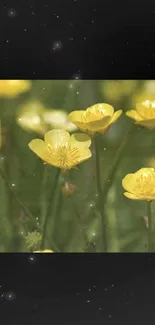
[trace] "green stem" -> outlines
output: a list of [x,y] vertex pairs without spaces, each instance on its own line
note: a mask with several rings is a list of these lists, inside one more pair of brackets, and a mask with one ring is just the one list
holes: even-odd
[[101,183],[100,164],[99,150],[98,143],[98,138],[96,137],[94,137],[94,141],[96,156],[96,177],[97,187],[99,203],[100,213],[101,217],[102,233],[101,235],[102,239],[104,252],[107,252],[108,250],[107,233],[107,227],[105,217],[105,213],[104,215],[101,203],[102,199],[101,196],[102,192]]
[[6,176],[2,170],[0,168],[0,175],[3,179],[8,189],[8,190],[15,199],[23,209],[28,217],[33,220],[34,220],[34,219],[31,213],[24,203],[23,201],[22,203],[22,201],[15,191],[13,190],[12,189],[9,182],[6,177]]
[[147,201],[146,203],[147,205],[147,209],[148,225],[148,252],[153,252],[153,248],[152,233],[152,220],[151,205],[151,201]]
[[114,158],[113,163],[110,167],[107,173],[107,176],[105,180],[104,179],[104,184],[101,192],[102,196],[102,198],[105,197],[109,190],[109,188],[110,188],[118,166],[121,159],[122,155],[128,144],[131,139],[131,135],[132,137],[135,133],[134,132],[136,129],[135,125],[133,124],[127,132],[125,136],[124,136],[120,145],[117,150]]
[[54,181],[53,188],[50,199],[49,200],[49,204],[45,217],[43,227],[42,239],[41,244],[41,249],[44,249],[45,241],[46,232],[47,228],[48,220],[50,213],[53,202],[55,196],[56,190],[58,184],[58,180],[60,175],[61,170],[57,168],[55,177]]
[[79,221],[80,231],[83,235],[84,240],[85,244],[84,252],[85,251],[86,253],[89,247],[89,240],[87,236],[87,235],[83,222],[83,220],[73,199],[74,198],[70,198],[71,202],[76,214]]

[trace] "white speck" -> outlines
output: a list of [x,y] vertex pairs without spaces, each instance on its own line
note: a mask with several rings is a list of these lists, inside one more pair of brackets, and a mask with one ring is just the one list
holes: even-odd
[[105,291],[107,291],[107,288],[105,288]]
[[10,301],[14,299],[15,299],[16,296],[15,293],[11,292],[7,292],[6,294],[5,292],[5,298]]
[[59,18],[58,14],[57,16],[56,16],[58,20]]
[[89,289],[89,293],[91,290],[92,289]]
[[69,84],[69,88],[73,89],[71,88],[73,88],[73,84]]
[[86,38],[88,37],[84,37],[84,40],[88,39]]
[[92,232],[94,233],[91,235],[96,236],[96,233]]
[[44,91],[47,89],[45,87],[41,89]]
[[114,287],[114,284],[110,285],[113,287]]
[[22,235],[24,235],[24,232],[22,231],[19,233]]
[[32,14],[33,15],[37,14],[33,11]]
[[95,288],[96,288],[96,285],[92,286]]
[[104,148],[104,151],[108,149]]
[[52,50],[54,51],[62,49],[62,42],[58,41],[54,42],[52,46]]
[[11,186],[14,187],[16,186],[15,183],[12,183]]
[[25,27],[24,31],[26,32],[27,30]]
[[73,37],[69,37],[69,41],[73,41],[74,38]]
[[8,10],[8,15],[9,17],[14,18],[15,17],[17,13],[15,9],[12,8]]
[[94,20],[92,20],[92,23],[94,23]]
[[107,316],[110,318],[113,316],[109,315]]
[[100,310],[102,310],[101,306],[99,309]]
[[6,40],[6,43],[9,43],[9,40]]
[[79,92],[76,92],[77,95],[79,95]]
[[87,303],[90,303],[90,300],[87,300]]
[[37,223],[37,226],[39,226],[39,223]]

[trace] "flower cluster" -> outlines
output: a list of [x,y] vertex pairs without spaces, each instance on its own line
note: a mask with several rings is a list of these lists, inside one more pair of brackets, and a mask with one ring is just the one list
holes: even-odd
[[92,156],[90,149],[91,144],[91,140],[90,135],[97,133],[105,133],[110,127],[119,117],[122,113],[122,109],[114,113],[114,109],[112,106],[102,103],[104,104],[97,104],[90,107],[84,111],[74,111],[70,113],[68,118],[70,122],[74,124],[81,130],[90,134],[88,135],[85,133],[75,133],[71,135],[66,131],[61,129],[57,129],[46,132],[44,136],[44,141],[40,139],[36,139],[32,140],[29,144],[29,148],[43,160],[46,164],[52,165],[59,168],[63,171],[69,170]]
[[18,112],[17,117],[17,122],[24,130],[29,131],[35,132],[41,135],[43,135],[48,131],[52,129],[61,129],[65,130],[69,132],[73,132],[77,130],[77,127],[72,123],[68,120],[68,115],[65,111],[57,109],[46,109],[42,103],[40,101],[36,100],[30,100],[25,104],[21,106]]

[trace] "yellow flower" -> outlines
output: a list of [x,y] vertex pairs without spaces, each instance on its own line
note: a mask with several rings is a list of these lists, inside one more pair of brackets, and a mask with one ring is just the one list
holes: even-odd
[[148,201],[155,200],[155,169],[153,168],[141,168],[141,169],[136,172],[137,173],[127,174],[125,177],[122,182],[122,183],[123,188],[127,191],[123,194],[128,198],[135,200],[144,200]]
[[31,87],[31,82],[28,80],[0,80],[0,96],[5,97],[15,97],[19,95],[19,94],[29,90]]
[[45,110],[43,116],[45,123],[49,125],[51,128],[56,129],[63,129],[69,132],[73,132],[77,130],[77,128],[74,124],[69,121],[68,120],[68,115],[65,111],[61,110],[55,110],[51,109],[53,110]]
[[91,152],[89,148],[91,144],[91,140],[88,135],[80,133],[70,135],[67,131],[63,130],[51,130],[46,133],[44,137],[44,141],[40,139],[36,139],[32,140],[29,144],[29,148],[35,153],[46,163],[60,168],[64,171],[68,170],[91,157]]
[[105,133],[113,123],[115,123],[122,113],[122,110],[118,110],[118,111],[114,113],[114,108],[110,105],[103,103],[99,103],[101,104],[96,104],[90,107],[85,110],[74,111],[69,114],[69,120],[76,125],[82,130],[91,133],[89,134],[94,134],[98,132],[101,133]]
[[33,101],[35,100],[31,101],[22,106],[18,114],[17,118],[17,122],[23,129],[27,131],[31,131],[36,132],[42,135],[44,135],[47,130],[47,127],[43,120],[44,106],[38,101]]
[[141,125],[147,128],[151,129],[155,127],[155,101],[153,101],[147,100],[137,104],[136,106],[136,110],[130,110],[126,112],[126,115],[135,120],[137,125],[138,124]]
[[34,251],[34,253],[55,253],[53,251],[49,249],[44,249],[46,250],[42,250]]

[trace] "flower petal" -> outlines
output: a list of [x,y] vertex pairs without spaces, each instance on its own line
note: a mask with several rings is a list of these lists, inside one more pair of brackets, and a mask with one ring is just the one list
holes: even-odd
[[126,112],[126,116],[127,116],[135,120],[136,121],[141,121],[142,119],[142,118],[136,110],[130,110]]
[[122,110],[119,110],[115,112],[110,122],[110,124],[115,123],[117,120],[122,114]]
[[75,133],[71,135],[69,143],[74,147],[74,146],[79,148],[80,151],[83,148],[89,148],[91,144],[91,140],[89,136],[87,134],[83,133]]
[[130,192],[125,192],[123,193],[127,198],[135,200],[145,200],[145,198],[141,196],[137,196],[136,194],[128,193]]
[[86,114],[88,123],[89,122],[93,121],[98,120],[106,116],[111,116],[112,118],[114,111],[113,105],[112,107],[111,105],[104,103],[99,103],[97,104],[96,104],[88,108],[87,107]]
[[46,148],[45,143],[43,140],[39,139],[33,139],[28,145],[31,150],[43,160],[45,161],[46,152]]
[[59,148],[57,147],[67,146],[70,139],[70,134],[66,131],[61,129],[59,130],[55,129],[57,130],[52,130],[47,132],[45,135],[45,142],[48,146],[49,144],[54,148]]
[[85,117],[86,111],[84,110],[77,110],[79,111],[74,111],[69,114],[68,116],[68,120],[73,123],[77,125],[76,123],[83,122],[81,123],[85,122],[86,118]]
[[146,100],[146,101],[139,103],[136,105],[136,109],[139,114],[142,118],[142,119],[146,120],[155,119],[155,103],[154,101]]
[[92,154],[90,150],[91,149],[86,149],[81,153],[81,157],[80,155],[77,161],[76,165],[83,162],[88,159],[92,156]]
[[129,192],[134,193],[136,194],[135,185],[135,174],[133,173],[129,174],[127,174],[122,181],[122,185],[125,190]]
[[101,129],[102,131],[109,125],[111,120],[111,116],[106,116],[101,119],[96,121],[94,121],[87,123],[87,130],[91,131],[92,132],[100,132]]
[[122,193],[128,198],[130,199],[137,200],[141,200],[150,201],[155,200],[155,193],[153,196],[147,195],[139,195],[138,197],[138,195],[127,192]]
[[137,122],[136,123],[136,124],[141,125],[148,128],[148,129],[152,129],[155,128],[155,119],[151,119],[153,120],[144,120]]

